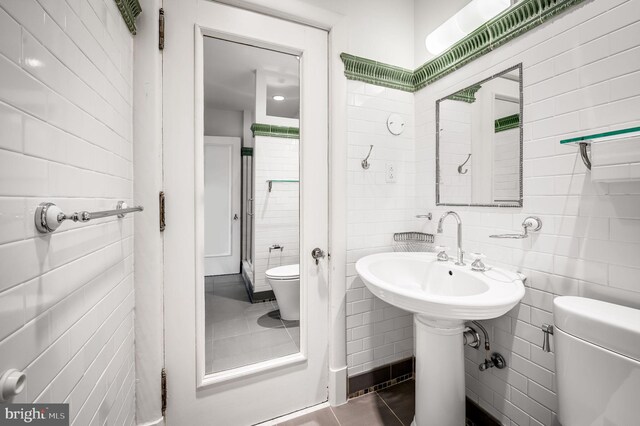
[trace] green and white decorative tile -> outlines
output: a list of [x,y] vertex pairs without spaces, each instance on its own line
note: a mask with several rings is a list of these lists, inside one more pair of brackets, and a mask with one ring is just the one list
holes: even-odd
[[136,33],[136,28],[135,21],[137,17],[142,11],[140,4],[138,0],[114,0],[122,16],[122,17],[130,32],[135,35]]
[[252,132],[254,137],[257,136],[275,137],[284,138],[295,139],[299,139],[299,128],[295,127],[278,126],[274,125],[265,124],[257,123],[253,123],[250,129]]
[[496,119],[494,124],[495,128],[495,133],[501,132],[507,130],[518,128],[520,124],[520,114],[514,114],[512,115]]
[[371,84],[411,92],[419,90],[511,40],[540,25],[585,0],[520,0],[520,1],[488,21],[473,32],[469,34],[438,56],[427,62],[413,71],[345,53],[340,54],[345,67],[345,75],[348,79],[361,81]]

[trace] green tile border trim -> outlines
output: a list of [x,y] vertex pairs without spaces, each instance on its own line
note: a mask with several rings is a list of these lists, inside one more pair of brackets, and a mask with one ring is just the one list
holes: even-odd
[[241,150],[241,156],[253,156],[253,148],[251,147],[242,147]]
[[519,128],[520,122],[520,114],[514,114],[512,115],[496,119],[494,124],[495,128],[495,133],[496,133],[512,129]]
[[295,139],[299,139],[299,128],[295,127],[278,126],[266,124],[257,123],[253,123],[250,128],[254,136],[261,136],[274,137]]
[[579,4],[584,0],[522,0],[496,16],[452,46],[440,55],[424,64],[415,71],[414,80],[416,91],[435,81],[515,38],[536,27],[572,6]]
[[458,101],[464,101],[462,102],[472,103],[476,101],[475,95],[477,91],[482,87],[478,84],[466,88],[461,90],[460,91],[449,96],[446,99]]
[[340,55],[345,67],[345,76],[349,79],[356,80],[375,85],[411,92],[415,91],[414,78],[414,71],[403,68],[344,53]]
[[414,71],[344,53],[340,55],[345,67],[345,75],[348,79],[361,81],[371,84],[411,92],[417,91],[513,39],[538,26],[585,0],[522,0],[490,20],[470,34],[465,37],[438,56],[420,66]]
[[275,138],[300,139],[300,129],[296,127],[276,126],[269,124],[252,123],[251,128],[251,133],[253,133],[253,137],[260,136],[267,136]]
[[136,29],[135,21],[137,17],[142,11],[140,4],[138,0],[114,0],[121,14],[123,19],[129,30],[134,36],[137,30]]

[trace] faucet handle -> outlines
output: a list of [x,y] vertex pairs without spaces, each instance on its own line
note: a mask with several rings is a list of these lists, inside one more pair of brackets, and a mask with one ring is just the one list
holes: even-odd
[[473,271],[477,271],[482,272],[486,270],[486,266],[485,265],[482,261],[487,256],[483,254],[478,252],[472,252],[468,254],[475,260],[471,263],[471,268]]
[[446,252],[450,247],[446,246],[435,246],[436,250],[439,252],[437,256],[437,260],[440,261],[448,261],[449,259],[449,257]]

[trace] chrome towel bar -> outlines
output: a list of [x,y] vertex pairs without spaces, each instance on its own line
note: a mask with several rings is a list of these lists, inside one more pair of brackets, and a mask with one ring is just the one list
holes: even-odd
[[71,220],[75,222],[87,222],[93,219],[115,216],[119,218],[124,218],[127,213],[143,211],[143,206],[128,207],[124,201],[119,201],[115,209],[102,211],[93,212],[83,211],[75,212],[69,215],[65,214],[55,203],[41,203],[36,210],[34,219],[37,230],[41,233],[49,233],[53,232],[66,220]]

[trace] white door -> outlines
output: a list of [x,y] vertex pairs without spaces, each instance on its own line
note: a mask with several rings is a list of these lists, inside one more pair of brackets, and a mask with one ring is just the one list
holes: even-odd
[[240,218],[241,152],[241,139],[237,137],[222,137],[204,136],[204,245],[205,259],[204,267],[206,276],[230,274],[236,274],[240,272],[240,252],[241,224]]
[[[163,159],[167,225],[164,235],[164,278],[165,366],[167,370],[168,396],[166,419],[168,425],[244,425],[253,424],[326,401],[328,380],[328,305],[327,258],[321,259],[317,265],[310,252],[316,247],[326,250],[328,237],[328,180],[327,33],[320,30],[213,2],[197,0],[164,0],[166,38],[163,54]],[[205,376],[204,307],[204,218],[203,62],[202,52],[203,36],[212,36],[300,56],[301,84],[300,146],[300,309],[300,353]]]

